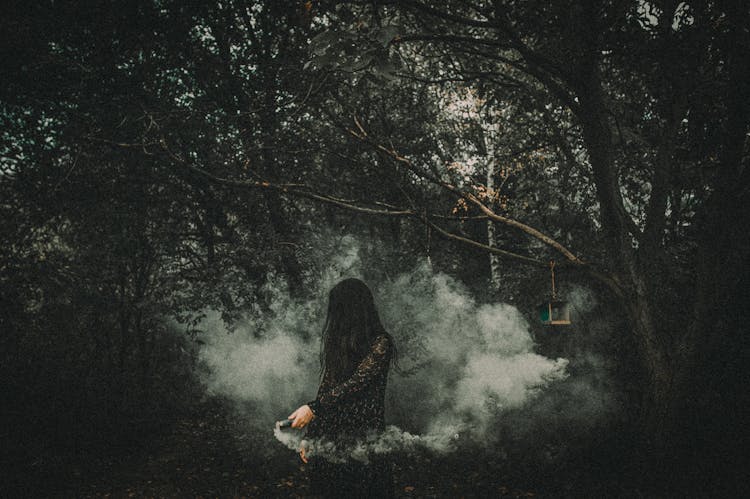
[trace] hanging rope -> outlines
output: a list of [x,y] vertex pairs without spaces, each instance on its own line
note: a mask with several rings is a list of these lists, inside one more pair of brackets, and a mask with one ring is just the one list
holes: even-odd
[[431,236],[432,228],[429,226],[427,226],[427,237],[426,252],[427,262],[430,268],[432,264],[431,259]]
[[555,264],[555,260],[550,260],[551,282],[552,296],[552,300],[555,301],[556,299],[555,275],[554,270]]

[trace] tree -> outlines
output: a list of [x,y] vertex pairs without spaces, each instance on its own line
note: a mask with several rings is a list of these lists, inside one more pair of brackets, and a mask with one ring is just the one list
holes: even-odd
[[[510,102],[546,123],[545,138],[553,145],[558,163],[576,172],[580,183],[566,196],[570,205],[593,191],[598,205],[593,212],[577,212],[591,218],[596,246],[573,240],[575,251],[520,219],[534,217],[534,206],[507,217],[478,194],[477,187],[492,191],[483,181],[462,182],[443,169],[437,144],[432,156],[376,135],[355,118],[349,133],[413,176],[404,188],[424,187],[423,181],[448,193],[494,223],[522,230],[593,278],[606,284],[628,315],[647,377],[641,422],[653,439],[675,427],[675,418],[696,365],[696,353],[718,325],[717,288],[727,277],[717,256],[735,259],[747,256],[746,237],[720,238],[721,246],[694,239],[688,228],[715,235],[722,225],[716,217],[746,218],[740,204],[716,200],[744,200],[747,117],[747,82],[738,78],[747,68],[747,58],[739,55],[749,43],[741,28],[749,13],[737,2],[695,6],[679,2],[642,3],[573,1],[564,3],[452,2],[439,6],[416,2],[381,2],[377,6],[356,2],[332,2],[328,14],[336,31],[320,42],[318,62],[346,71],[383,70],[375,55],[387,59],[377,41],[398,50],[404,65],[400,74],[419,84],[460,84],[494,94],[497,103]],[[379,210],[382,215],[417,217],[444,236],[508,257],[532,263],[537,259],[505,251],[436,226],[426,202],[413,203],[406,209]],[[701,99],[708,94],[721,96],[721,107],[730,111],[725,120]],[[692,325],[686,328],[668,316],[685,309],[693,311]],[[681,290],[693,280],[714,283],[687,297]],[[695,130],[723,129],[723,138],[695,135]],[[670,302],[669,296],[676,291],[686,301]],[[354,56],[344,48],[359,46]]]
[[[388,235],[410,250],[435,255],[433,235],[459,244],[450,256],[464,268],[480,267],[494,284],[508,277],[508,261],[543,268],[554,258],[560,270],[586,277],[606,288],[628,318],[646,378],[640,422],[651,439],[676,426],[694,379],[721,360],[739,365],[742,353],[725,348],[738,340],[742,316],[729,313],[735,301],[723,299],[725,292],[740,297],[749,253],[747,199],[748,59],[747,9],[740,2],[724,1],[701,5],[673,1],[443,2],[406,1],[257,2],[190,6],[180,2],[114,3],[84,12],[54,1],[51,8],[10,9],[4,20],[3,64],[12,76],[1,86],[3,235],[14,242],[1,260],[7,312],[1,320],[15,331],[11,342],[43,341],[44,318],[83,311],[88,319],[79,327],[64,327],[54,346],[64,348],[73,373],[78,346],[110,369],[153,368],[162,314],[191,321],[206,304],[223,308],[230,319],[241,307],[264,302],[257,290],[273,271],[287,276],[295,292],[303,292],[305,236],[321,223]],[[39,294],[62,298],[36,318],[32,309]],[[711,362],[700,359],[704,345],[714,352]],[[352,223],[348,212],[368,217]],[[482,260],[471,259],[473,249],[483,252]],[[98,327],[112,335],[94,336]]]

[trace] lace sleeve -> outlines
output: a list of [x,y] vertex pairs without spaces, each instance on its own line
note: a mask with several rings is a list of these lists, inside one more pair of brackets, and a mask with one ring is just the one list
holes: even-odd
[[369,353],[365,356],[349,379],[332,387],[322,384],[317,397],[314,401],[307,403],[316,415],[324,413],[330,408],[340,402],[364,390],[374,380],[380,375],[387,371],[392,352],[391,341],[389,335],[381,335],[376,338]]
[[325,370],[317,392],[316,399],[322,396],[325,392],[329,390],[333,382],[328,370]]

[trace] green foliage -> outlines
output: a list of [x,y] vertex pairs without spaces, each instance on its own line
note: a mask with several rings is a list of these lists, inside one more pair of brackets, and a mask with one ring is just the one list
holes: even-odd
[[[3,344],[0,372],[13,388],[14,423],[45,424],[52,435],[60,413],[83,433],[92,421],[102,425],[182,409],[199,390],[190,379],[197,323],[206,308],[219,309],[231,325],[248,309],[269,306],[262,287],[270,275],[284,275],[293,294],[305,294],[305,283],[320,264],[313,248],[329,235],[351,233],[389,242],[367,257],[383,269],[407,267],[429,252],[435,268],[460,276],[477,294],[488,296],[490,265],[486,253],[440,239],[415,218],[366,218],[256,183],[290,186],[369,208],[412,209],[454,234],[487,244],[487,222],[477,207],[441,187],[435,178],[481,198],[496,214],[526,223],[555,239],[621,287],[621,297],[608,297],[632,311],[647,305],[657,325],[653,341],[670,354],[696,347],[713,327],[731,328],[716,318],[721,307],[713,301],[726,281],[737,291],[739,279],[723,268],[723,261],[742,262],[747,250],[740,230],[725,238],[722,216],[744,227],[747,196],[747,82],[739,77],[748,44],[732,2],[697,4],[658,2],[385,2],[231,2],[111,1],[84,8],[63,3],[10,6],[0,22],[4,77],[0,92],[0,229],[5,247],[0,259]],[[496,247],[544,261],[560,257],[551,247],[507,225],[497,224]],[[537,270],[503,260],[504,296],[531,302],[539,290],[528,279],[540,277]],[[683,332],[685,302],[695,305],[698,332]],[[610,203],[620,197],[626,224],[613,223]],[[693,280],[712,283],[703,294],[690,291]]]

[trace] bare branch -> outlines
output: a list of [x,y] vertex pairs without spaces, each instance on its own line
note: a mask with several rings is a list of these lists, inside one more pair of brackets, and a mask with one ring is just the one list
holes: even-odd
[[377,209],[356,205],[341,199],[332,196],[319,194],[303,190],[305,184],[277,184],[264,181],[248,181],[228,179],[216,176],[202,169],[184,162],[180,163],[187,169],[217,184],[229,187],[250,188],[268,189],[305,198],[310,199],[341,208],[366,214],[373,215],[396,217],[404,217],[415,216],[414,212],[410,210],[394,209]]
[[514,49],[512,45],[489,39],[446,34],[429,34],[417,33],[419,34],[399,35],[390,42],[393,44],[416,41],[438,42],[447,43],[466,43],[476,45],[483,45],[496,48],[508,50]]
[[435,231],[444,238],[460,242],[467,245],[475,247],[487,252],[522,261],[526,263],[545,267],[550,264],[547,262],[497,248],[450,232],[440,227],[427,219],[427,217],[420,218],[424,223]]
[[350,130],[351,134],[356,138],[369,144],[377,150],[403,165],[413,173],[441,187],[459,197],[466,199],[480,209],[489,219],[518,229],[539,240],[559,252],[569,261],[574,264],[583,265],[583,261],[563,245],[541,231],[519,221],[499,215],[483,203],[474,195],[464,191],[453,185],[427,173],[417,167],[407,158],[400,154],[396,150],[370,140],[366,131],[358,119],[354,116],[354,121],[358,131]]
[[[466,237],[451,232],[435,224],[429,219],[455,220],[462,221],[491,219],[519,228],[545,242],[559,251],[565,247],[532,228],[514,220],[498,215],[487,207],[484,217],[451,217],[429,214],[424,211],[420,213],[416,208],[404,209],[389,204],[377,202],[372,204],[388,207],[385,209],[378,209],[358,205],[353,201],[325,194],[321,194],[307,190],[305,185],[296,183],[278,184],[265,181],[235,180],[217,176],[191,164],[175,153],[168,146],[164,137],[160,143],[165,153],[178,164],[187,170],[215,184],[233,188],[273,190],[285,194],[308,199],[347,210],[368,215],[409,218],[417,219],[431,228],[444,238],[455,241],[495,254],[537,266],[546,266],[547,262],[487,245]],[[456,187],[436,179],[428,179],[480,206],[485,206],[473,195],[460,192]],[[116,147],[129,148],[143,148],[144,144],[124,143],[91,137],[86,138]],[[427,178],[424,173],[415,168],[407,158],[395,154],[396,159],[421,176]],[[351,131],[351,133],[365,139],[368,133],[356,118],[355,123],[360,132]],[[580,267],[585,263],[568,251],[565,258]],[[383,147],[382,151],[391,155],[396,152]]]

